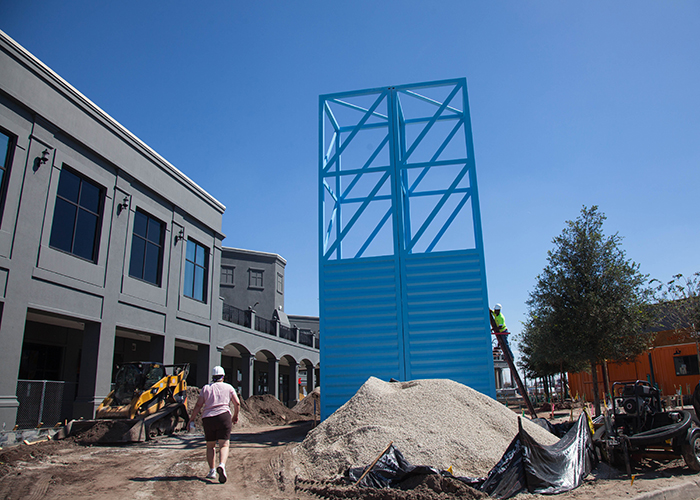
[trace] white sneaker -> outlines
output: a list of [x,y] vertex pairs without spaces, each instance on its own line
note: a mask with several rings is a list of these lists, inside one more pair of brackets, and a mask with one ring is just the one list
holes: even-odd
[[208,479],[215,479],[216,477],[216,469],[211,469],[207,475],[205,477]]
[[225,469],[223,464],[220,464],[217,468],[218,478],[219,482],[223,484],[227,481],[227,478]]

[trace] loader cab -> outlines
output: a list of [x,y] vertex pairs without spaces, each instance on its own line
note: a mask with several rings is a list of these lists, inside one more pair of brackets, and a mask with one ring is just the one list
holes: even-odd
[[118,406],[129,404],[136,395],[146,389],[152,386],[165,376],[165,370],[162,364],[149,362],[134,362],[121,365],[115,377],[115,386],[114,391],[113,406]]

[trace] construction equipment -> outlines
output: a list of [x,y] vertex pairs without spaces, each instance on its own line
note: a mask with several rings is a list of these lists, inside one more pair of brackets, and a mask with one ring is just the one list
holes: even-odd
[[606,413],[603,423],[595,432],[593,441],[603,459],[607,460],[611,465],[625,465],[628,474],[631,474],[631,464],[643,458],[650,458],[663,461],[684,458],[687,466],[694,471],[700,471],[700,428],[696,426],[689,410],[665,411],[662,405],[658,389],[646,381],[638,381],[632,382],[617,382],[613,384],[612,411]]
[[74,420],[67,423],[64,435],[91,434],[96,442],[104,443],[127,442],[141,442],[156,436],[186,429],[189,420],[186,405],[186,378],[189,372],[189,364],[167,365],[156,362],[134,362],[122,364],[116,374],[114,388],[98,407],[95,420]]
[[501,332],[499,327],[497,324],[492,311],[491,310],[489,315],[492,332],[496,337],[497,341],[511,372],[511,376],[515,379],[519,392],[525,403],[532,418],[537,418],[536,412],[525,387],[515,367],[511,352],[503,336],[509,334],[506,332]]

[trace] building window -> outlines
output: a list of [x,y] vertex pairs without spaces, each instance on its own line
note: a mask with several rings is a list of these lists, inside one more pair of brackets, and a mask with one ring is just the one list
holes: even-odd
[[282,274],[281,273],[277,273],[277,292],[283,295],[284,291],[284,278]]
[[14,146],[15,142],[13,138],[1,131],[0,132],[0,217],[4,206],[4,200],[5,200],[7,180],[12,159],[12,154],[14,150]]
[[164,224],[139,210],[135,212],[134,220],[129,275],[156,285],[160,286],[161,282],[163,251]]
[[696,355],[689,356],[674,356],[674,361],[676,376],[692,375],[696,375],[700,374],[698,364],[698,360]]
[[188,240],[186,251],[184,295],[199,301],[206,302],[207,298],[208,255],[207,248],[191,240]]
[[234,267],[222,266],[221,271],[221,281],[220,279],[222,285],[234,285]]
[[249,269],[249,287],[254,288],[263,289],[263,270]]
[[50,246],[88,260],[96,262],[101,223],[101,214],[103,202],[103,190],[99,187],[83,177],[64,167],[61,171],[58,187],[50,240]]

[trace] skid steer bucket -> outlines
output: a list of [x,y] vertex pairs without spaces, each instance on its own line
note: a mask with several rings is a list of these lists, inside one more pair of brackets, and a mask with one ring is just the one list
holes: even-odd
[[186,409],[184,404],[172,404],[145,418],[127,419],[111,419],[77,420],[70,421],[56,436],[56,440],[70,436],[75,436],[77,440],[85,444],[101,444],[120,443],[143,442],[154,437],[186,429],[188,418]]

